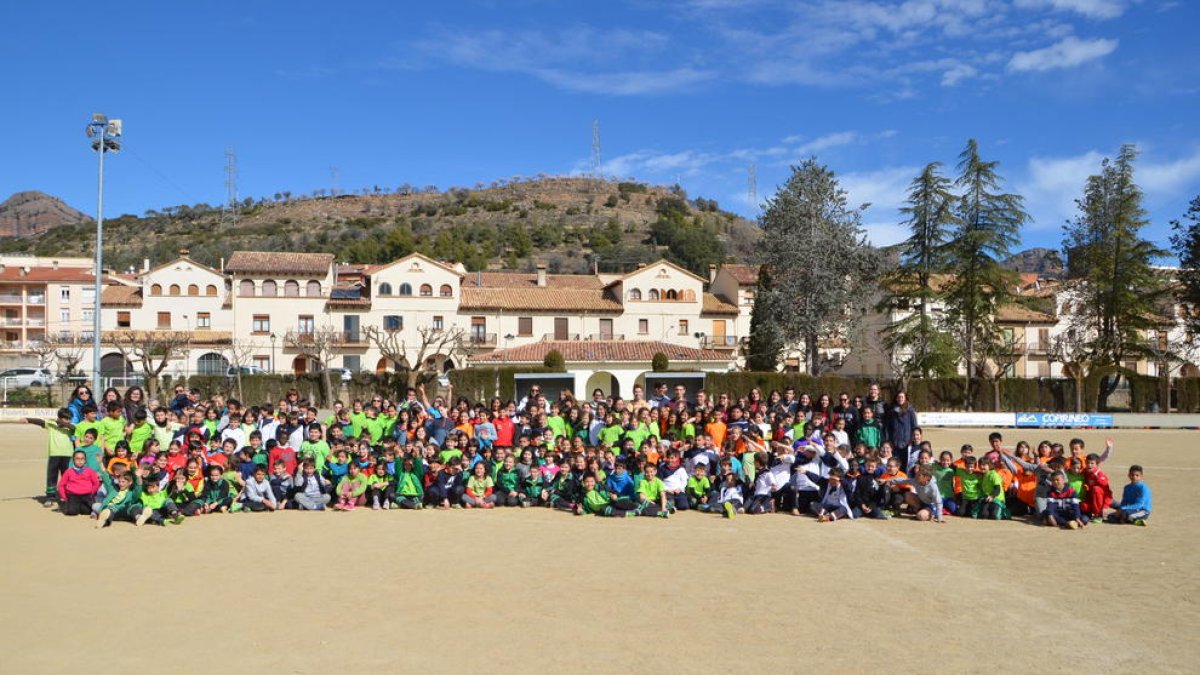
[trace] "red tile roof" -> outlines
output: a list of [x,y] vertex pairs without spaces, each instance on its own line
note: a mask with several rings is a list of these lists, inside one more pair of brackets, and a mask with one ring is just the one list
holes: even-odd
[[[537,288],[537,275],[533,273],[505,272],[482,272],[480,273],[468,273],[463,281],[463,287],[506,288]],[[556,289],[598,289],[604,286],[598,277],[591,275],[546,274],[546,288]]]
[[101,296],[101,300],[102,306],[111,307],[141,307],[143,299],[141,288],[136,286],[114,285],[110,285],[103,288]]
[[656,353],[663,352],[671,361],[686,362],[730,363],[732,357],[726,352],[688,347],[659,341],[618,340],[543,341],[495,351],[485,354],[472,356],[468,359],[473,363],[541,363],[550,351],[558,351],[567,363],[594,362],[643,362],[648,364]]
[[265,252],[237,251],[230,257],[226,267],[227,272],[237,274],[278,274],[286,276],[317,275],[325,276],[336,257],[332,254],[321,253]]
[[56,269],[50,266],[28,266],[28,273],[24,272],[25,266],[6,264],[0,272],[0,282],[56,282],[67,283],[94,282],[95,278],[90,267],[67,267],[61,266]]
[[609,313],[621,313],[624,307],[610,294],[601,288],[585,289],[544,288],[534,286],[526,288],[489,288],[463,287],[460,309],[469,310],[583,311]]
[[739,315],[739,309],[735,304],[728,303],[711,293],[705,292],[703,296],[702,314]]
[[739,285],[756,285],[758,278],[760,265],[724,264],[721,269],[726,271],[737,281]]

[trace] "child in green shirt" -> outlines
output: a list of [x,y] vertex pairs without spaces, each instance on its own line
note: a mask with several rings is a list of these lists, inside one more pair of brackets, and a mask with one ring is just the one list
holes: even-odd
[[70,469],[75,448],[72,438],[76,428],[71,422],[72,414],[68,408],[62,408],[57,411],[55,420],[45,420],[38,418],[25,418],[25,422],[46,428],[47,432],[47,451],[46,486],[43,504],[48,507],[57,502],[59,498],[57,488],[58,481],[62,474]]
[[711,482],[707,476],[707,467],[703,464],[697,464],[693,471],[693,475],[689,477],[686,488],[686,493],[690,508],[706,512],[710,510],[709,497],[711,490]]
[[962,503],[959,509],[962,516],[977,518],[982,496],[981,482],[983,477],[977,471],[976,458],[972,456],[962,457],[963,467],[955,467],[954,472],[955,477],[959,479],[961,486],[961,493]]
[[338,504],[334,506],[334,510],[347,511],[352,510],[357,506],[366,505],[365,496],[368,486],[368,479],[361,471],[357,462],[351,461],[347,466],[346,476],[338,483],[336,491],[338,499]]
[[[978,463],[981,475],[979,486],[980,490],[979,517],[986,519],[1001,520],[1009,519],[1010,516],[1006,502],[1002,476],[994,467],[993,461],[985,455]],[[966,488],[964,482],[964,493]]]

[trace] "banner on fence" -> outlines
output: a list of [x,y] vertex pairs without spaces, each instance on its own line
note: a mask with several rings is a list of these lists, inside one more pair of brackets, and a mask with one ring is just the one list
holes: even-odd
[[959,426],[982,427],[1010,427],[1015,425],[1015,413],[961,412],[918,412],[918,424],[922,426]]
[[1016,426],[1020,427],[1047,428],[1080,427],[1105,428],[1113,428],[1113,415],[1109,414],[1081,413],[1017,413],[1016,418]]

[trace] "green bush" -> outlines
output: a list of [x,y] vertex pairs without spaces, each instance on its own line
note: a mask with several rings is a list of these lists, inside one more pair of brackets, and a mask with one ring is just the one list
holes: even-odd
[[549,372],[565,372],[565,360],[562,354],[556,350],[550,350],[544,358],[543,365]]
[[1174,384],[1176,395],[1176,404],[1179,412],[1192,413],[1200,412],[1200,377],[1186,377],[1175,379]]
[[652,357],[652,368],[653,372],[665,372],[669,370],[669,359],[665,353],[657,352]]

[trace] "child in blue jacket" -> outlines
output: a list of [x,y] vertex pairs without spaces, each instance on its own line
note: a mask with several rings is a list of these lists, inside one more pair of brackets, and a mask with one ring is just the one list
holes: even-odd
[[1152,511],[1152,498],[1150,489],[1143,480],[1143,468],[1139,465],[1132,465],[1129,470],[1129,482],[1124,488],[1120,504],[1114,506],[1114,512],[1107,517],[1106,522],[1144,526]]

